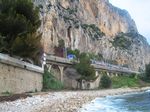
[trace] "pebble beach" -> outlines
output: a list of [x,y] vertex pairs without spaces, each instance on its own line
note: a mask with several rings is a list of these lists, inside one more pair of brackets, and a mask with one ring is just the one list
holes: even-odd
[[1,102],[0,105],[0,112],[80,112],[80,110],[84,104],[88,104],[89,103],[93,100],[98,97],[103,97],[113,95],[118,95],[135,92],[139,92],[143,91],[150,90],[150,87],[145,87],[143,88],[122,88],[116,89],[100,90],[82,91],[67,91],[55,92],[37,93],[32,96],[33,97],[28,97],[24,99],[19,99],[15,101],[9,102]]

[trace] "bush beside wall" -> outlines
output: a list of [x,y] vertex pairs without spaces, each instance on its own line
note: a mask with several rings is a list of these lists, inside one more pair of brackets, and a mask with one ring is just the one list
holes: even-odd
[[47,71],[49,70],[45,69],[43,76],[43,90],[50,90],[50,89],[54,90],[58,90],[63,89],[63,84],[52,75],[53,74]]

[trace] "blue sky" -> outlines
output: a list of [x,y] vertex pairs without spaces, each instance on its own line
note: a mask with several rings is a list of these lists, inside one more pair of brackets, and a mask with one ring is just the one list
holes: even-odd
[[118,7],[122,9],[126,9],[130,14],[133,19],[135,20],[139,33],[146,37],[150,45],[150,0],[109,0],[109,2],[113,4],[113,5]]

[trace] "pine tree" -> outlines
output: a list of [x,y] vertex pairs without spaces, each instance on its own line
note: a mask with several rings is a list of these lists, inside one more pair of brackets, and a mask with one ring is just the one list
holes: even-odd
[[76,64],[75,67],[77,71],[77,72],[81,74],[81,76],[80,80],[85,79],[83,80],[91,81],[96,79],[97,77],[95,75],[95,70],[93,66],[91,66],[89,57],[85,54],[87,53],[81,53],[80,56],[80,63]]
[[40,60],[43,52],[41,43],[40,41],[42,36],[40,35],[42,34],[34,33],[27,33],[29,34],[19,36],[15,39],[12,45],[11,49],[14,54],[20,56],[24,58],[29,58],[33,60],[34,60],[35,64],[39,64],[38,65],[40,64]]
[[12,54],[10,55],[17,55],[23,57],[27,57],[32,59],[38,63],[38,61],[36,60],[40,59],[41,54],[42,50],[42,47],[40,42],[41,38],[41,34],[38,34],[37,31],[38,27],[39,28],[41,23],[39,17],[39,12],[38,8],[35,7],[31,1],[32,0],[0,0],[0,43],[0,52]]

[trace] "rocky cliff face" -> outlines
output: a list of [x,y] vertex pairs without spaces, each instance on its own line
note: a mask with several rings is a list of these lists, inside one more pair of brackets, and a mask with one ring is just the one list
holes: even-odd
[[36,5],[40,8],[42,23],[42,25],[40,29],[43,33],[43,37],[42,42],[46,53],[53,53],[53,48],[58,45],[58,40],[63,39],[65,42],[65,46],[74,49],[78,49],[83,52],[91,52],[97,54],[101,54],[105,60],[114,60],[118,62],[118,64],[127,65],[131,68],[135,70],[144,69],[146,63],[150,63],[150,48],[147,42],[144,37],[139,34],[134,21],[133,21],[128,12],[115,7],[110,4],[108,0],[33,0]]

